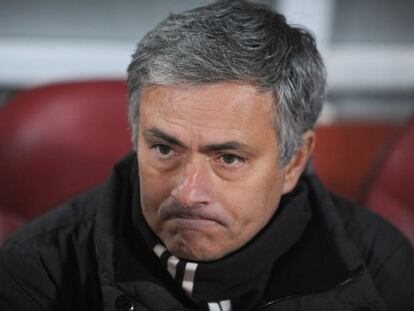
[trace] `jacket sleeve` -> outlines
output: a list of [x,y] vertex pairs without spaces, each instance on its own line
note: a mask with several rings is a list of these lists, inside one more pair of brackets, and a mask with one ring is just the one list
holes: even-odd
[[55,310],[54,304],[56,292],[56,289],[46,270],[42,264],[41,257],[27,251],[24,247],[17,245],[4,245],[0,251],[0,310],[9,311],[44,311]]

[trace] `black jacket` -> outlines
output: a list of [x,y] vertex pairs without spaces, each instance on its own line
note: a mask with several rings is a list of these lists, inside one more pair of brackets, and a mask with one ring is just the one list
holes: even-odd
[[[158,259],[133,229],[130,212],[133,193],[138,191],[135,186],[137,178],[136,155],[132,153],[115,167],[112,175],[107,183],[54,210],[25,226],[3,245],[0,255],[0,310],[38,311],[49,310],[198,310],[197,305],[190,301],[161,267]],[[299,241],[290,247],[276,263],[269,278],[263,301],[255,310],[276,310],[414,310],[414,255],[410,244],[393,226],[367,210],[356,206],[325,191],[316,176],[306,175],[301,178],[309,187],[308,198],[312,212],[312,217]]]

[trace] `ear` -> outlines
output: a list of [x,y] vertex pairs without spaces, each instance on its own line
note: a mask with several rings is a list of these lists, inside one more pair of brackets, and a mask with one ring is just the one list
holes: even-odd
[[284,169],[284,181],[282,193],[285,194],[293,190],[296,185],[310,158],[311,157],[315,147],[316,139],[315,133],[313,130],[309,130],[303,134],[302,139],[302,144],[298,150],[295,153],[289,162]]

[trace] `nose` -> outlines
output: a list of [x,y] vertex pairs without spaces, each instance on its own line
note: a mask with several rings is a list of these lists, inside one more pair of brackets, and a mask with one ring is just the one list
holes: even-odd
[[190,207],[198,205],[208,205],[211,200],[212,191],[211,190],[212,186],[208,163],[202,159],[193,159],[188,160],[183,166],[176,183],[171,193],[172,197],[183,207]]

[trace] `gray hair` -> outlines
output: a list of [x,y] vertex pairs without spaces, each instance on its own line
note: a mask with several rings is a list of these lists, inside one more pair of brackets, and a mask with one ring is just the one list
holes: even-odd
[[286,165],[302,142],[301,138],[304,132],[314,127],[321,110],[324,97],[326,75],[324,66],[313,37],[310,32],[302,28],[288,25],[284,16],[263,5],[242,0],[221,0],[211,4],[178,14],[172,14],[160,23],[139,42],[128,69],[129,117],[133,143],[136,148],[138,130],[140,95],[143,89],[155,85],[183,85],[187,86],[229,81],[253,85],[263,92],[273,92],[275,106],[273,120],[279,142],[279,164]]

